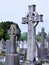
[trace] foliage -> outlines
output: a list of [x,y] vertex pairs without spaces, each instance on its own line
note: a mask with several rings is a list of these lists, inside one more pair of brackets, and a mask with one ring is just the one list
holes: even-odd
[[7,34],[9,27],[10,29],[11,24],[15,24],[16,26],[20,31],[20,33],[18,35],[18,39],[19,39],[21,32],[20,28],[19,28],[18,24],[15,23],[10,21],[4,21],[6,22],[1,22],[0,25],[1,30],[0,31],[1,31],[0,34],[1,35],[2,33],[2,36],[0,36],[2,40],[2,38],[6,41],[8,39],[10,39],[9,35]]
[[43,41],[42,40],[40,33],[38,31],[38,34],[36,36],[36,40],[39,42]]
[[27,40],[27,33],[25,32],[26,33],[22,33],[20,37],[21,42],[22,41]]
[[0,54],[0,56],[5,56],[6,55],[5,51],[2,51]]
[[4,34],[4,31],[1,27],[0,29],[0,40],[1,40]]
[[[27,33],[25,32],[21,34],[20,39],[22,41],[27,40]],[[39,42],[41,42],[42,38],[41,40],[41,35],[38,33],[36,36],[36,40]]]
[[41,42],[42,41],[41,36],[37,35],[36,38],[38,42]]
[[10,39],[10,36],[7,34],[5,34],[5,36],[6,40]]
[[0,56],[5,56],[6,54],[7,53],[2,53],[4,52],[0,53]]

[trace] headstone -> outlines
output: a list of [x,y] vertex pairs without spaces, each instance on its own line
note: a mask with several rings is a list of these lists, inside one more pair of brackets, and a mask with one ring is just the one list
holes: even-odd
[[46,40],[45,42],[46,38],[46,34],[44,28],[42,28],[41,33],[40,33],[42,41],[39,49],[38,50],[38,57],[42,57],[41,58],[45,57],[48,53],[47,51],[48,51],[46,46],[45,45]]
[[[27,15],[25,15],[27,16],[22,18],[22,23],[25,24],[27,23],[28,25],[28,32],[27,45],[27,61],[28,63],[32,62],[33,62],[34,58],[36,58],[36,48],[35,35],[35,28],[39,22],[39,21],[43,21],[42,18],[43,20],[43,16],[38,14],[35,10],[36,5],[31,5],[27,8],[29,8],[29,11]],[[29,61],[30,61],[31,62],[29,62]],[[32,65],[33,65],[33,64],[32,63]]]
[[19,65],[19,58],[17,57],[19,57],[17,53],[16,52],[16,44],[17,36],[19,32],[19,30],[15,27],[17,26],[13,24],[13,26],[12,24],[8,32],[8,33],[10,36],[10,48],[9,53],[6,54],[6,60],[5,65]]
[[41,33],[40,33],[42,41],[41,46],[41,47],[45,47],[45,43],[46,35],[45,30],[46,29],[42,28]]

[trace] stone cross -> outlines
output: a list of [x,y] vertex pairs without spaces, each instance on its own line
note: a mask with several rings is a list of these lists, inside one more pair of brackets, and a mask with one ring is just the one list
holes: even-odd
[[35,9],[36,5],[31,5],[29,6],[28,7],[29,11],[26,16],[22,18],[22,24],[26,24],[27,22],[28,26],[28,32],[27,45],[27,60],[32,61],[33,61],[36,56],[36,49],[35,36],[35,28],[39,22],[39,21],[43,22],[43,15],[42,14],[40,15],[37,13]]
[[17,57],[19,57],[17,53],[16,52],[16,45],[17,35],[19,34],[19,30],[15,27],[17,26],[13,24],[13,26],[12,24],[9,30],[8,29],[8,33],[10,36],[10,51],[7,55],[6,53],[6,58],[5,65],[19,65],[19,58]]
[[10,45],[11,45],[10,49],[10,53],[16,53],[16,44],[17,36],[19,32],[19,31],[16,27],[16,25],[11,25],[10,30],[9,28],[8,33],[10,36]]
[[45,43],[44,45],[45,41],[46,35],[44,28],[42,28],[41,31],[40,35],[41,35],[42,40],[41,47],[45,47]]

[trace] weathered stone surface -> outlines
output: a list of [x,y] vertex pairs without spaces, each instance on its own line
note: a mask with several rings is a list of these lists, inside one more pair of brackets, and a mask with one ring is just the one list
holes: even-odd
[[27,44],[27,59],[28,63],[24,63],[25,65],[29,64],[27,65],[34,65],[33,61],[36,57],[36,45],[35,36],[36,32],[34,31],[36,31],[36,27],[39,22],[39,21],[43,21],[43,16],[38,14],[35,10],[36,5],[31,5],[29,6],[28,7],[29,11],[26,16],[27,17],[23,17],[22,19],[22,23],[25,24],[27,23],[28,25],[28,31]]
[[6,40],[5,45],[6,43],[6,54],[10,53],[10,40]]
[[47,48],[42,47],[38,49],[38,57],[42,57],[40,58],[45,57],[45,55],[49,54],[47,52]]
[[23,65],[42,65],[42,63],[38,61],[34,62],[27,61],[22,64]]
[[10,48],[9,53],[6,53],[6,60],[5,65],[19,65],[19,57],[17,53],[16,52],[16,43],[18,32],[19,31],[16,27],[16,25],[11,25],[10,29],[9,29],[8,33],[10,36]]
[[45,42],[46,36],[45,29],[43,27],[40,34],[42,39],[41,46],[41,47],[45,47]]
[[6,57],[6,63],[4,64],[9,65],[19,65],[19,58],[18,54],[7,54]]

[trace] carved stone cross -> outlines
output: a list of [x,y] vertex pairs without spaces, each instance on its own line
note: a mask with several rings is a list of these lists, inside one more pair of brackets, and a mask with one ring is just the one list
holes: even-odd
[[42,28],[41,31],[40,35],[41,35],[42,40],[41,47],[45,47],[44,46],[46,35],[44,28]]
[[8,29],[8,33],[10,36],[10,49],[9,53],[6,54],[6,58],[5,65],[19,65],[19,56],[17,52],[16,54],[16,47],[17,35],[19,34],[20,30],[16,28],[16,25],[12,24],[9,30]]
[[17,26],[13,24],[13,26],[12,24],[9,30],[8,29],[8,33],[10,36],[10,45],[11,45],[10,49],[10,53],[16,53],[16,45],[17,35],[18,35],[20,31],[15,27]]
[[29,12],[27,13],[25,17],[22,18],[22,23],[25,24],[27,23],[28,25],[28,32],[27,45],[27,60],[33,61],[36,56],[36,49],[35,36],[35,28],[40,21],[43,22],[43,15],[42,14],[40,15],[37,13],[35,9],[36,5],[32,5],[28,6],[28,8]]

